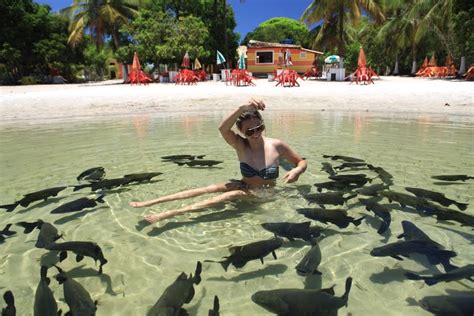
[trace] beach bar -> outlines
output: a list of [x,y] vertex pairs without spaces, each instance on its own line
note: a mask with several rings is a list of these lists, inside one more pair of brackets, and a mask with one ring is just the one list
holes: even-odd
[[291,54],[291,60],[292,64],[291,68],[299,73],[303,73],[310,68],[311,68],[315,59],[323,54],[323,52],[308,49],[304,48],[299,45],[264,42],[254,40],[250,40],[248,44],[247,59],[248,71],[256,75],[270,74],[275,72],[279,69],[283,69],[283,62],[285,58],[284,54],[288,52]]

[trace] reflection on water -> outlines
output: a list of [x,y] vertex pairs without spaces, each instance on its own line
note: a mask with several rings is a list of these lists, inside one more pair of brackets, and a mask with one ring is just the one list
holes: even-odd
[[[294,269],[310,247],[304,242],[286,243],[276,251],[277,260],[270,255],[264,258],[264,264],[257,260],[249,262],[241,269],[230,268],[226,273],[220,265],[202,261],[217,260],[229,255],[228,247],[271,238],[272,234],[262,229],[260,224],[266,222],[302,222],[308,220],[296,213],[294,209],[309,206],[292,185],[278,184],[276,196],[263,202],[245,201],[218,206],[208,211],[179,217],[157,225],[148,226],[142,220],[144,214],[182,207],[199,199],[174,201],[143,209],[131,209],[128,201],[149,199],[178,191],[240,177],[236,155],[220,136],[216,127],[222,117],[186,115],[162,118],[143,115],[97,123],[85,123],[7,127],[0,130],[1,204],[12,203],[26,193],[61,185],[75,185],[77,175],[88,168],[100,166],[105,168],[107,178],[117,178],[129,173],[164,172],[155,181],[106,191],[105,205],[75,214],[49,214],[51,210],[64,203],[83,197],[95,197],[99,195],[86,189],[77,192],[67,189],[55,197],[8,213],[0,212],[0,230],[8,223],[41,219],[55,224],[65,241],[95,241],[100,245],[108,261],[101,276],[97,276],[97,267],[89,257],[77,264],[72,255],[59,264],[83,285],[99,303],[98,315],[143,315],[181,272],[193,273],[198,260],[203,262],[202,281],[197,287],[193,301],[184,307],[192,314],[207,315],[215,294],[219,295],[222,315],[265,315],[265,311],[249,299],[258,290],[282,288],[321,288],[336,284],[336,295],[342,295],[345,277],[351,276],[354,280],[348,307],[341,310],[342,314],[365,315],[428,315],[420,307],[406,303],[430,295],[440,295],[450,291],[472,291],[473,285],[467,281],[443,283],[428,288],[423,282],[405,280],[404,271],[431,273],[439,270],[424,260],[396,260],[389,257],[378,258],[368,255],[371,249],[396,240],[403,219],[412,221],[433,239],[459,254],[452,263],[459,266],[474,262],[473,231],[456,223],[438,222],[431,217],[394,207],[391,227],[384,236],[377,235],[378,219],[371,214],[360,226],[343,229],[330,225],[326,237],[320,241],[322,260],[319,270],[324,274],[305,277],[299,277]],[[473,203],[473,181],[454,185],[440,185],[429,176],[441,174],[474,174],[473,124],[456,121],[438,121],[426,116],[405,120],[372,117],[370,113],[362,112],[345,115],[338,113],[264,112],[268,136],[283,139],[308,160],[309,168],[297,184],[306,185],[327,181],[327,174],[321,171],[322,154],[335,154],[359,157],[390,172],[394,177],[393,190],[403,192],[406,185],[445,193],[447,197],[463,203]],[[26,235],[16,226],[12,228],[18,233],[0,244],[1,290],[11,289],[15,295],[19,315],[31,315],[34,294],[39,278],[39,263],[54,263],[57,257],[34,247],[38,231]],[[205,154],[207,159],[224,160],[218,168],[192,168],[162,161],[159,157],[173,154]],[[355,199],[348,202],[351,216],[358,218],[368,212]],[[62,289],[55,280],[51,286],[63,311],[68,310],[63,300]],[[474,214],[472,204],[466,212]],[[369,173],[368,169],[356,172]]]

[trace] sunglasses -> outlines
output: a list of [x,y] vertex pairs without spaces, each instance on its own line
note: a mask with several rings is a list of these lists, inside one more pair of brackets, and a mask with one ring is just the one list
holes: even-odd
[[261,132],[265,130],[265,126],[263,123],[253,128],[251,128],[245,131],[245,136],[249,137],[257,133]]

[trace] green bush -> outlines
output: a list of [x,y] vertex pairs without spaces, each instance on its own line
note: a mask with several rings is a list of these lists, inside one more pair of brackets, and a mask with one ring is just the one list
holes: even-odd
[[22,85],[33,85],[38,84],[38,82],[34,77],[30,76],[25,76],[21,78],[20,83]]

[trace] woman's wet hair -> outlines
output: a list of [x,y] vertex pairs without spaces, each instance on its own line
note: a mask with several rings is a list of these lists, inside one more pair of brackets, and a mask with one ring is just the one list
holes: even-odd
[[263,119],[259,111],[245,111],[247,112],[243,112],[238,118],[236,122],[236,125],[240,131],[242,130],[242,126],[243,122],[252,118],[256,118],[261,122],[263,122]]

